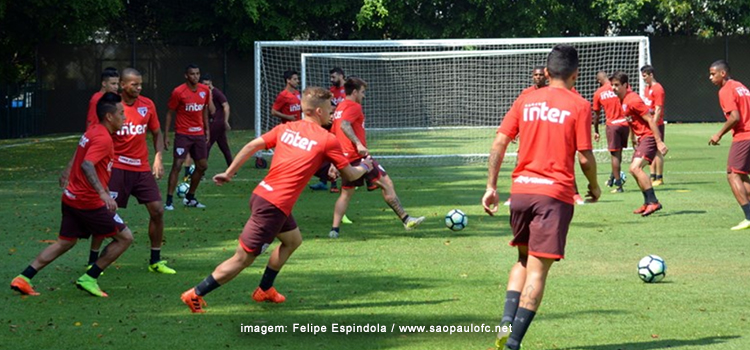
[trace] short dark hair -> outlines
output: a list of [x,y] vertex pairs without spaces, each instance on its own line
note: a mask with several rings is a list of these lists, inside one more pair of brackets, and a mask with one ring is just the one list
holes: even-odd
[[108,67],[108,68],[102,71],[101,76],[101,81],[104,81],[109,79],[110,78],[119,78],[120,76],[117,70],[115,70],[107,69],[112,67]]
[[127,76],[141,76],[141,73],[137,70],[133,68],[125,68],[123,71],[122,76],[123,78]]
[[209,73],[202,73],[199,81],[212,81],[212,75]]
[[355,90],[359,90],[363,87],[367,88],[367,84],[364,80],[360,78],[355,76],[350,76],[352,77],[347,78],[344,84],[345,94],[347,95],[351,95]]
[[710,67],[716,68],[724,71],[728,73],[730,72],[730,67],[727,61],[723,60],[718,60],[714,62],[713,62]]
[[117,104],[121,102],[121,98],[118,94],[111,92],[107,92],[99,99],[96,105],[96,110],[97,116],[100,122],[103,120],[108,113],[115,113],[117,109]]
[[185,69],[185,73],[186,73],[191,69],[200,69],[199,66],[193,63],[191,63],[187,65]]
[[551,78],[562,79],[567,79],[578,69],[579,61],[577,50],[572,46],[562,44],[558,44],[552,49],[547,58],[546,68]]
[[329,74],[333,74],[335,73],[339,74],[343,76],[345,76],[344,70],[342,68],[338,67],[333,67],[329,72]]
[[285,81],[291,79],[293,75],[299,75],[299,73],[295,70],[288,70],[284,72],[283,75]]
[[609,81],[616,80],[622,84],[627,84],[628,82],[628,78],[627,74],[621,71],[616,71],[609,77]]
[[544,71],[546,67],[543,65],[537,65],[533,67],[532,72],[537,70],[541,70]]
[[651,75],[652,75],[655,73],[655,69],[650,65],[644,65],[640,70],[641,73],[645,73]]

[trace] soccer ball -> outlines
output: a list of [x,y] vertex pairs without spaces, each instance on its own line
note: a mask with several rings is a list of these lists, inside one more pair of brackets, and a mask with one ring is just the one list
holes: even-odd
[[644,282],[649,283],[655,283],[661,281],[665,276],[667,267],[665,261],[661,257],[654,255],[648,255],[640,260],[638,264],[638,273],[640,277]]
[[186,182],[182,182],[184,183],[180,183],[177,187],[177,193],[178,197],[183,198],[184,198],[187,192],[188,192],[190,188],[190,184]]
[[446,214],[445,219],[445,223],[448,228],[454,231],[459,231],[463,229],[467,226],[468,222],[468,218],[465,213],[458,209],[453,209]]

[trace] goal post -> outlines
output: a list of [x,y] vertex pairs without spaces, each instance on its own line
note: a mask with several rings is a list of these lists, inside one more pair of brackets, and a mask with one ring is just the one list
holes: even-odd
[[[329,87],[329,70],[334,67],[342,67],[347,76],[356,75],[369,82],[364,105],[368,135],[368,146],[378,159],[389,159],[388,165],[408,164],[421,165],[453,163],[457,160],[476,160],[486,158],[497,128],[502,118],[520,92],[531,84],[532,67],[545,64],[547,54],[555,44],[564,43],[575,46],[579,51],[580,67],[576,89],[589,101],[598,86],[594,77],[599,70],[625,72],[632,77],[634,88],[644,91],[638,68],[650,62],[648,39],[644,37],[588,37],[580,38],[489,39],[447,40],[296,42],[256,42],[256,135],[268,131],[279,122],[269,114],[276,95],[284,88],[283,72],[289,69],[299,71],[302,86],[315,85]],[[599,160],[609,159],[605,141],[601,141],[595,146]],[[510,147],[508,156],[512,156],[516,149]]]

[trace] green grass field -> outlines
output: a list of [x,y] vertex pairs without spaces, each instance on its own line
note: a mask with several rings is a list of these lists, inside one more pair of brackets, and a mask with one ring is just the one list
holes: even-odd
[[[501,317],[508,271],[517,254],[506,244],[511,235],[505,206],[497,217],[487,217],[479,203],[485,187],[486,165],[480,164],[446,167],[388,167],[404,206],[412,214],[429,218],[418,230],[406,232],[378,194],[359,190],[347,214],[356,224],[343,226],[340,240],[327,239],[335,194],[305,191],[294,210],[305,241],[276,279],[276,287],[287,296],[287,302],[279,305],[257,304],[249,298],[260,279],[269,254],[265,254],[233,281],[207,296],[207,314],[192,315],[179,299],[180,293],[196,284],[233,253],[241,227],[247,219],[249,194],[266,172],[247,165],[235,182],[221,188],[204,181],[197,193],[207,210],[178,208],[166,214],[164,256],[179,273],[173,276],[148,273],[147,212],[133,200],[120,214],[135,233],[135,243],[99,280],[110,298],[95,298],[75,288],[73,281],[84,272],[89,242],[84,241],[39,273],[33,282],[42,296],[22,297],[7,288],[0,295],[0,348],[27,349],[486,349],[492,345],[495,333],[419,333],[400,331],[398,326],[463,325],[495,325]],[[630,213],[643,199],[631,178],[624,194],[605,194],[599,203],[577,207],[569,236],[565,261],[553,265],[542,306],[524,341],[524,349],[612,350],[699,349],[750,349],[750,250],[750,232],[729,231],[743,216],[728,187],[724,172],[730,136],[717,148],[706,144],[720,124],[668,125],[665,185],[655,190],[665,209],[645,219]],[[0,168],[0,280],[9,283],[57,234],[60,217],[60,191],[56,178],[76,147],[75,138],[10,147],[30,140],[2,141]],[[643,284],[636,274],[636,263],[647,254],[661,255],[669,266],[663,283]],[[469,215],[469,228],[455,234],[444,227],[443,217],[451,208],[460,208]],[[331,333],[333,325],[385,325],[386,333]],[[286,326],[287,333],[240,333],[241,325]],[[314,334],[291,331],[294,323],[327,326],[329,332]],[[233,150],[238,150],[253,134],[243,131],[230,133]],[[224,168],[223,159],[215,148],[208,169],[211,176]],[[507,197],[509,167],[501,170],[501,199]],[[609,172],[609,164],[598,164],[602,184]]]

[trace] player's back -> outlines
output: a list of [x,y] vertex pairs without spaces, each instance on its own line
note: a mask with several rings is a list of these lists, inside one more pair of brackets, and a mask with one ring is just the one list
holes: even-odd
[[597,89],[594,95],[594,110],[603,110],[605,114],[607,123],[609,125],[614,121],[622,118],[622,110],[621,103],[618,96],[613,92],[611,84],[605,84]]

